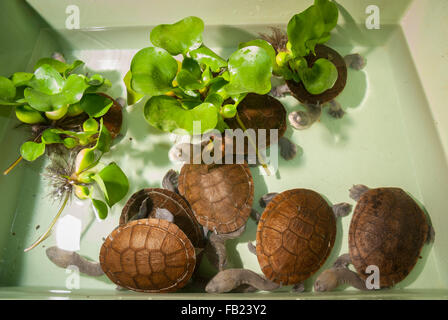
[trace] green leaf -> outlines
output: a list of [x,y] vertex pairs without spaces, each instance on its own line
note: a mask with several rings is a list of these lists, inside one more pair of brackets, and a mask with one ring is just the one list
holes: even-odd
[[83,124],[83,130],[87,132],[92,131],[97,131],[98,129],[98,122],[93,118],[88,118]]
[[133,90],[131,86],[131,82],[132,76],[131,71],[128,71],[125,76],[123,80],[125,84],[127,92],[127,103],[128,105],[132,105],[139,101],[140,99],[144,97],[144,95],[142,94],[140,94]]
[[106,204],[103,201],[92,198],[91,200],[92,202],[94,212],[98,219],[103,220],[107,217],[108,213],[108,209]]
[[[327,0],[315,0],[314,5],[320,10],[325,26],[325,32],[327,35],[321,39],[319,43],[327,42],[326,41],[330,39],[329,38],[329,32],[337,25],[338,17],[338,9],[336,4]],[[326,39],[325,41],[323,40]]]
[[201,133],[205,132],[216,127],[217,122],[218,110],[212,103],[205,102],[189,110],[184,109],[179,101],[172,97],[166,96],[156,96],[148,100],[144,108],[144,115],[149,124],[166,132],[171,132],[177,129],[182,129],[192,133],[193,131],[193,121],[201,121]]
[[38,61],[34,67],[35,71],[39,68],[44,65],[48,65],[55,69],[58,73],[67,75],[67,74],[80,66],[84,64],[85,63],[79,60],[75,60],[71,65],[68,64],[55,59],[49,58],[43,58]]
[[68,77],[60,91],[60,92],[53,94],[49,94],[40,91],[34,88],[26,88],[24,92],[25,101],[36,110],[44,112],[57,110],[67,105],[76,103],[82,98],[84,91],[89,87],[83,76],[73,74]]
[[192,58],[199,62],[199,64],[207,66],[214,72],[219,72],[220,69],[225,67],[227,66],[227,62],[206,46],[203,45],[197,49],[193,50],[189,53],[191,57]]
[[240,49],[251,46],[257,46],[262,48],[266,50],[270,57],[272,62],[272,65],[275,66],[276,62],[276,54],[275,50],[272,46],[271,44],[264,40],[260,39],[256,39],[248,42],[242,43],[240,43],[238,48]]
[[299,69],[299,74],[302,81],[305,87],[308,92],[315,95],[320,94],[333,87],[338,77],[338,73],[336,68],[333,63],[326,59],[320,58],[314,64],[311,68]]
[[45,150],[45,144],[43,143],[38,143],[31,141],[30,141],[23,143],[20,149],[21,156],[26,160],[29,161],[33,161],[44,154]]
[[103,118],[101,118],[100,121],[100,128],[99,135],[97,139],[97,142],[94,148],[104,153],[108,152],[110,149],[111,141],[112,139],[110,133],[106,127],[103,122]]
[[131,82],[131,87],[135,92],[152,96],[164,94],[172,89],[172,83],[177,74],[178,66],[177,62],[165,49],[149,47],[141,50],[133,57],[131,64],[131,73],[132,77]]
[[190,51],[199,47],[202,43],[202,34],[204,30],[204,23],[200,18],[191,16],[183,19],[173,24],[162,24],[155,27],[150,34],[150,39],[154,46],[165,49],[167,51],[172,55],[185,54]]
[[322,37],[325,32],[325,24],[321,12],[318,7],[313,5],[301,13],[294,15],[290,20],[287,27],[287,32],[289,41],[291,44],[291,50],[294,56],[306,56],[310,51],[314,51],[314,44]]
[[238,50],[230,56],[228,65],[229,77],[229,84],[224,88],[230,96],[239,95],[237,94],[252,92],[260,94],[267,94],[271,89],[271,76],[273,68],[271,56],[266,50],[258,46],[249,46]]
[[97,94],[85,94],[80,101],[80,108],[91,117],[95,117],[96,118],[101,117],[108,112],[108,111],[113,104],[113,101],[107,97]]
[[42,133],[42,137],[41,139],[44,144],[48,144],[61,143],[63,142],[62,138],[59,135],[54,129],[47,129]]
[[66,137],[63,141],[64,146],[69,149],[73,148],[78,145],[76,139],[69,137],[67,139]]
[[111,163],[99,172],[92,177],[97,183],[100,188],[104,194],[107,204],[111,207],[116,203],[123,199],[126,195],[129,189],[129,184],[128,180],[126,176],[119,166],[115,163]]
[[34,75],[33,73],[19,72],[17,72],[12,75],[12,79],[11,79],[15,86],[18,87],[22,86],[27,85]]
[[48,95],[52,95],[61,92],[65,82],[63,78],[58,71],[49,65],[45,64],[40,67],[34,72],[34,77],[28,82],[28,86],[36,90]]
[[202,77],[202,73],[201,69],[199,65],[196,61],[188,57],[183,60],[182,64],[182,68],[177,75],[176,79],[178,83],[179,87],[188,90],[198,90],[204,87],[204,83],[201,82]]
[[1,76],[0,77],[0,105],[2,105],[8,103],[14,103],[12,100],[15,98],[16,94],[16,88],[14,85],[13,81],[5,77]]

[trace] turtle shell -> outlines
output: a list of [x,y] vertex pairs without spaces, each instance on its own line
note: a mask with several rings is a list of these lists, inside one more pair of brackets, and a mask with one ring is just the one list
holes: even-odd
[[136,291],[153,293],[160,292],[172,292],[185,286],[192,275],[195,267],[196,260],[194,247],[185,234],[173,223],[160,219],[141,219],[116,228],[107,238],[100,249],[100,263],[104,272],[111,281],[120,286]]
[[111,135],[112,139],[116,138],[119,133],[120,133],[122,125],[123,118],[121,105],[118,102],[108,95],[103,93],[98,93],[96,94],[101,95],[108,98],[113,101],[113,105],[111,106],[107,112],[103,117],[104,126],[107,128]]
[[332,209],[321,195],[311,190],[303,189],[293,189],[278,194],[268,204],[262,215],[257,228],[256,243],[257,257],[262,271],[269,280],[284,285],[291,285],[300,283],[318,271],[328,257],[334,245],[336,234],[336,220]]
[[134,215],[138,213],[141,205],[144,200],[149,197],[152,203],[153,207],[147,218],[155,218],[156,208],[162,208],[167,210],[174,215],[174,222],[189,238],[195,247],[204,247],[204,239],[202,230],[187,202],[178,194],[169,190],[160,188],[145,188],[133,194],[126,203],[121,214],[119,224],[122,225],[126,224]]
[[429,227],[426,216],[419,206],[406,192],[398,188],[378,188],[369,190],[361,195],[354,211],[349,230],[349,249],[351,260],[359,275],[364,279],[369,275],[365,273],[367,266],[376,265],[380,271],[380,287],[390,287],[404,279],[414,267],[419,258],[420,252],[427,238]]
[[[259,136],[259,129],[266,129],[266,139],[265,143],[256,141],[258,147],[264,149],[270,145],[270,129],[278,129],[278,140],[284,135],[287,127],[286,123],[286,111],[282,103],[273,97],[268,95],[261,95],[253,93],[249,93],[240,103],[237,109],[239,118],[244,125],[246,129],[255,129],[257,140]],[[228,119],[224,120],[231,129],[242,129],[235,117]],[[245,143],[244,154],[248,154],[248,142],[245,138]],[[236,139],[233,139],[234,152],[236,152]],[[234,103],[229,101],[228,103]]]
[[309,67],[312,67],[315,62],[320,58],[324,58],[332,62],[336,66],[338,73],[338,77],[333,87],[322,93],[317,95],[313,95],[306,90],[302,82],[298,83],[292,80],[287,80],[286,82],[293,96],[302,103],[315,105],[318,104],[323,104],[332,100],[340,94],[345,87],[347,79],[347,66],[342,56],[336,51],[327,46],[319,44],[315,46],[315,54],[310,54],[305,57]]
[[193,164],[185,164],[182,168],[178,179],[179,183],[178,187],[180,194],[184,196],[189,203],[199,223],[210,230],[216,230],[217,233],[229,233],[237,230],[245,224],[251,212],[254,194],[254,185],[252,176],[247,163],[242,164],[225,164],[221,165]]

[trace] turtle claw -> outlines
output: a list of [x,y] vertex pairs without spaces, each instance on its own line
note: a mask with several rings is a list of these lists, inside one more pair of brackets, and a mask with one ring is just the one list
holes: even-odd
[[343,110],[341,106],[336,100],[333,100],[328,103],[329,104],[329,108],[328,112],[333,118],[340,119],[345,115],[345,111]]
[[297,293],[301,293],[305,291],[305,287],[303,282],[300,283],[296,284],[295,284],[292,289],[292,292]]
[[247,245],[248,246],[248,250],[253,254],[255,255],[257,254],[256,251],[256,247],[250,240]]
[[280,98],[284,97],[291,94],[291,92],[289,88],[286,83],[281,85],[276,86],[271,89],[270,93],[273,97]]
[[290,140],[284,137],[281,137],[278,142],[278,143],[280,150],[280,154],[284,160],[292,160],[297,154],[297,146]]
[[349,194],[350,198],[356,201],[358,201],[362,195],[364,193],[370,189],[367,186],[360,184],[356,185],[352,185],[354,186],[349,190]]

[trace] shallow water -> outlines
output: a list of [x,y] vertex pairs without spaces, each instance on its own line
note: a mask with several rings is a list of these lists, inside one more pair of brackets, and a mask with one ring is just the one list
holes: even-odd
[[[437,231],[439,226],[447,223],[443,202],[448,177],[446,163],[425,96],[400,26],[387,26],[375,33],[367,33],[354,24],[336,28],[336,33],[329,44],[343,55],[359,51],[367,60],[367,67],[361,71],[349,70],[346,88],[337,99],[346,111],[344,118],[339,120],[331,118],[324,110],[320,121],[307,130],[299,131],[288,128],[286,136],[299,146],[300,155],[291,161],[279,160],[279,170],[275,175],[266,177],[256,168],[252,170],[255,183],[255,199],[268,192],[279,192],[293,188],[307,188],[317,190],[333,203],[342,202],[355,203],[348,197],[348,190],[354,184],[362,183],[371,187],[396,186],[405,189],[429,212],[436,231],[436,242],[424,251],[423,258],[403,285],[411,297],[423,290],[448,288],[446,251],[447,235]],[[0,179],[0,187],[6,189],[9,183],[17,190],[14,209],[1,214],[9,215],[7,232],[0,244],[0,287],[19,287],[32,293],[35,287],[57,290],[47,295],[63,296],[68,274],[55,266],[46,258],[45,248],[55,244],[54,235],[42,245],[28,253],[22,251],[37,238],[50,222],[57,210],[57,206],[44,196],[49,192],[40,174],[46,163],[38,161],[32,164],[22,164],[18,171]],[[121,79],[128,70],[133,54],[140,48],[149,46],[149,28],[129,28],[98,31],[82,31],[62,34],[63,40],[50,46],[43,43],[53,37],[51,32],[41,34],[42,40],[34,52],[33,61],[57,48],[67,56],[84,60],[91,71],[101,73],[113,82],[112,95],[126,97],[125,89]],[[145,187],[158,187],[165,172],[172,168],[179,170],[180,166],[169,163],[168,152],[171,144],[168,134],[162,133],[146,124],[142,113],[144,101],[126,108],[121,139],[102,162],[116,161],[131,180],[129,195]],[[65,212],[82,219],[81,254],[97,261],[102,240],[116,225],[125,199],[114,207],[106,221],[97,221],[87,203],[75,200]],[[205,43],[226,57],[236,48],[238,42],[253,39],[256,32],[266,31],[266,26],[236,27],[221,27],[206,29]],[[256,224],[250,220],[242,237],[227,243],[231,254],[229,266],[247,268],[260,272],[257,260],[247,249],[247,241],[255,241]],[[115,292],[115,286],[106,277],[92,278],[81,276],[79,295],[124,296],[136,297],[141,295],[128,292]],[[329,266],[339,254],[347,252],[347,240],[350,215],[339,223],[337,243],[325,267]],[[10,152],[18,151],[20,138],[11,139],[13,132],[3,130],[0,144],[7,145]],[[299,109],[298,102],[290,96],[280,99],[289,112]],[[206,274],[212,275],[213,271],[205,261],[200,268]],[[286,294],[284,287],[276,298],[298,297]],[[339,293],[350,298],[354,291]],[[326,297],[309,293],[302,297]],[[315,277],[306,282],[308,290]],[[0,288],[0,296],[9,290]],[[255,208],[260,209],[256,200]]]

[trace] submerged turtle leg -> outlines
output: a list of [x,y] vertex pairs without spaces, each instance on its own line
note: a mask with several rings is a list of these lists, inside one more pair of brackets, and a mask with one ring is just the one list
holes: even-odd
[[261,214],[257,211],[254,209],[253,210],[252,208],[251,213],[250,215],[253,220],[258,224],[259,221],[261,217]]
[[280,287],[280,285],[271,281],[260,275],[250,270],[244,269],[227,269],[222,271],[221,271],[213,278],[209,282],[206,287],[206,292],[211,293],[220,293],[229,292],[243,285],[247,285],[257,289],[258,290],[271,291],[276,289]]
[[320,118],[322,110],[321,105],[317,104],[318,105],[305,105],[307,111],[303,111],[299,110],[300,111],[291,112],[288,117],[289,123],[296,129],[301,130],[309,128],[315,122]]
[[252,254],[257,255],[256,249],[256,245],[254,245],[250,240],[247,245],[249,250]]
[[272,87],[270,94],[274,97],[279,98],[284,97],[291,94],[291,92],[287,84],[285,83],[280,85]]
[[366,186],[361,184],[356,184],[358,185],[353,185],[353,186],[349,191],[350,194],[349,195],[353,200],[358,201],[363,193],[364,193],[370,189]]
[[348,203],[340,203],[332,206],[332,209],[334,214],[336,218],[343,217],[347,216],[351,211],[352,209],[352,205]]
[[342,285],[347,284],[356,288],[360,290],[368,290],[366,286],[364,281],[360,278],[358,274],[352,271],[347,268],[335,268],[333,267],[321,273],[317,279],[314,284],[314,290],[320,292],[331,291]]
[[267,205],[278,193],[268,193],[264,195],[259,199],[259,203],[262,208],[265,208]]
[[300,283],[294,285],[291,291],[295,293],[301,293],[305,291],[305,289],[304,282],[300,282]]
[[179,174],[174,170],[170,169],[165,175],[163,178],[162,183],[162,187],[176,193],[179,193],[178,188],[178,180]]
[[336,261],[334,262],[333,267],[336,268],[341,268],[343,267],[348,268],[349,265],[353,263],[352,262],[351,259],[350,254],[346,253],[338,257]]
[[[217,269],[221,271],[223,270],[227,262],[227,257],[226,244],[225,246],[227,240],[238,238],[245,230],[245,225],[239,229],[231,233],[223,234],[212,233],[209,238],[209,241],[215,252],[218,258]],[[208,251],[209,255],[212,252]],[[213,257],[211,260],[215,260]],[[209,261],[212,262],[214,261]]]
[[364,68],[366,64],[364,57],[357,53],[353,54],[345,55],[344,60],[348,68],[351,68],[356,70],[360,70]]
[[432,225],[430,224],[427,225],[429,226],[428,233],[426,243],[429,244],[433,243],[435,240],[435,231]]
[[278,143],[280,150],[280,155],[281,155],[283,159],[288,160],[294,159],[297,153],[297,146],[292,141],[285,137],[281,137],[278,142]]
[[104,274],[104,273],[99,262],[88,261],[75,252],[71,251],[67,251],[59,248],[55,246],[46,249],[46,254],[50,261],[62,268],[66,268],[70,266],[74,266],[78,267],[79,271],[90,276],[100,276]]
[[339,119],[343,117],[345,113],[345,112],[340,104],[340,103],[335,100],[331,100],[328,104],[329,107],[328,112],[333,118]]

